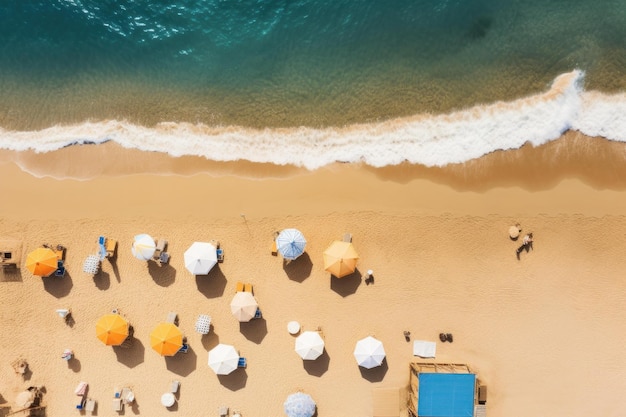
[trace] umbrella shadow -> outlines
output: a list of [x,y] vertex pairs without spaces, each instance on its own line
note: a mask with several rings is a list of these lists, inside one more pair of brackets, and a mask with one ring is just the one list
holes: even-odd
[[197,368],[197,355],[190,345],[187,353],[178,353],[173,356],[169,356],[165,357],[166,365],[167,369],[172,372],[183,377],[187,376]]
[[370,382],[379,382],[383,380],[388,370],[388,364],[386,358],[385,358],[380,366],[369,369],[359,366],[359,369],[362,377]]
[[232,391],[236,391],[241,389],[245,387],[247,382],[248,376],[246,370],[243,368],[239,368],[227,375],[217,375],[221,385],[228,389]]
[[[213,331],[211,331],[207,334],[202,336],[201,341],[204,348],[208,351],[216,346],[220,343],[219,340],[219,335]],[[212,326],[211,324],[211,328],[212,330]]]
[[329,368],[330,358],[325,348],[324,351],[317,359],[313,360],[303,360],[303,366],[307,373],[312,376],[321,377]]
[[312,268],[313,264],[307,252],[304,252],[301,256],[294,260],[288,263],[283,261],[283,269],[287,275],[289,279],[298,282],[302,282],[311,275]]
[[133,368],[140,364],[144,362],[145,358],[145,348],[141,341],[133,337],[128,343],[124,341],[124,345],[120,346],[113,346],[113,349],[117,357],[118,362],[122,363],[129,368]]
[[240,323],[240,332],[249,340],[259,345],[268,333],[266,320],[262,317],[259,318],[250,320],[249,322],[244,322]]
[[94,283],[98,289],[103,290],[110,288],[110,277],[109,273],[106,272],[101,269],[100,269],[97,274],[95,274],[93,278],[94,282]]
[[23,282],[23,278],[22,273],[20,269],[16,267],[17,268],[9,269],[3,269],[5,268],[0,269],[0,282]]
[[223,296],[227,282],[226,277],[217,265],[206,275],[196,275],[196,282],[198,290],[207,298],[217,298]]
[[52,295],[57,298],[61,298],[67,296],[70,292],[73,286],[73,282],[70,274],[66,271],[64,277],[57,277],[51,276],[42,278],[44,287],[46,291]]
[[169,263],[160,265],[156,262],[150,261],[148,263],[148,270],[155,283],[163,287],[167,287],[171,285],[175,282],[176,273],[176,269],[172,267]]
[[356,269],[355,272],[342,278],[338,278],[332,275],[330,279],[330,288],[342,297],[346,297],[355,293],[358,288],[361,284],[362,280],[362,276],[358,269]]
[[72,371],[76,373],[80,372],[82,366],[80,360],[79,360],[74,356],[73,355],[72,359],[68,360],[68,368],[72,370]]

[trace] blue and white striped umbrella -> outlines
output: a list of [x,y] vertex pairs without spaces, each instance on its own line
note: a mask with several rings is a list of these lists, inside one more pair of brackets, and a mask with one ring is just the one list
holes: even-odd
[[301,392],[297,392],[288,396],[284,404],[284,410],[288,417],[312,417],[315,413],[316,409],[316,405],[314,401],[310,395]]
[[306,244],[306,240],[301,232],[296,229],[283,229],[276,239],[277,250],[285,260],[293,260],[303,254]]

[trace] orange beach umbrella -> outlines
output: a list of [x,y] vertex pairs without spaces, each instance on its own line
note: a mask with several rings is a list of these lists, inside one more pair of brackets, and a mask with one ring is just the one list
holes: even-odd
[[164,356],[172,356],[176,354],[182,346],[183,342],[183,337],[182,333],[178,327],[172,323],[159,323],[150,335],[150,343],[153,349],[161,355]]
[[58,267],[57,263],[58,259],[57,255],[53,250],[44,247],[40,247],[28,254],[26,260],[26,266],[29,271],[35,275],[43,277],[46,277],[52,274]]
[[354,273],[359,256],[351,242],[335,241],[323,252],[325,270],[338,278]]
[[105,345],[112,346],[116,346],[120,345],[125,341],[129,334],[129,324],[123,317],[118,314],[106,314],[100,318],[96,324],[96,335]]

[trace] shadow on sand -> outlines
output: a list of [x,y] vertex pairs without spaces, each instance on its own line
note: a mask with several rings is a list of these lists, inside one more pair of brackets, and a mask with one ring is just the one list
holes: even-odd
[[330,358],[325,348],[321,356],[314,360],[303,360],[303,366],[307,373],[313,376],[321,377],[329,368]]
[[298,282],[302,282],[311,275],[312,267],[313,265],[308,253],[304,252],[301,256],[294,260],[288,263],[283,261],[283,268],[289,279]]
[[330,279],[330,288],[335,292],[341,296],[346,297],[355,293],[361,284],[362,280],[362,275],[357,268],[354,273],[341,278],[338,278],[332,275]]
[[247,322],[240,323],[240,332],[249,340],[259,345],[268,333],[266,320],[262,316],[261,318],[253,319]]
[[196,275],[196,282],[198,290],[207,298],[217,298],[223,295],[227,282],[226,278],[218,266],[216,266],[206,275]]
[[175,282],[176,274],[176,269],[169,264],[164,264],[160,265],[153,261],[148,261],[148,270],[155,283],[163,287],[167,287],[171,285]]
[[172,356],[165,357],[166,365],[167,369],[172,372],[183,377],[187,376],[197,368],[197,355],[190,345],[187,353],[177,353],[176,355]]
[[139,339],[133,338],[125,347],[119,346],[114,346],[113,349],[117,357],[118,362],[119,362],[130,368],[133,368],[140,364],[144,362],[145,354],[145,347]]
[[383,380],[388,370],[388,366],[386,358],[385,358],[380,366],[369,369],[364,368],[359,366],[359,369],[362,377],[370,382],[379,382]]
[[246,386],[248,376],[246,370],[243,368],[239,368],[234,371],[228,375],[217,375],[221,385],[222,385],[232,391],[236,391],[241,389]]
[[46,291],[52,295],[57,298],[61,298],[67,296],[70,292],[73,286],[73,282],[70,274],[66,271],[64,277],[55,277],[54,275],[47,277],[42,278],[44,287]]

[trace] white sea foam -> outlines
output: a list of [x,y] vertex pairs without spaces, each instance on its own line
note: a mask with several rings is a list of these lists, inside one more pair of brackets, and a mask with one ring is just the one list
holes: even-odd
[[354,125],[338,128],[315,129],[306,127],[262,130],[232,126],[218,127],[186,123],[163,123],[150,128],[119,121],[88,122],[71,126],[57,126],[30,132],[0,130],[0,148],[21,151],[30,149],[39,152],[50,152],[70,145],[114,141],[124,147],[167,153],[174,156],[197,155],[216,161],[244,160],[282,165],[289,164],[315,169],[334,162],[362,162],[377,167],[398,164],[405,161],[428,166],[439,166],[466,161],[494,151],[518,148],[528,142],[536,146],[555,139],[568,129],[576,129],[589,136],[601,136],[618,141],[626,141],[626,94],[610,95],[594,92],[585,92],[582,87],[584,76],[582,71],[575,70],[557,77],[547,92],[521,99],[478,106],[446,115],[419,115],[376,123]]

